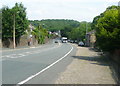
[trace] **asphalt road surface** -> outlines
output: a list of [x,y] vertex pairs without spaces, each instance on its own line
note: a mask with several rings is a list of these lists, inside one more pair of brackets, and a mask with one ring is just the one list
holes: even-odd
[[64,70],[68,64],[72,61],[72,56],[75,55],[76,49],[75,47],[68,43],[54,43],[55,40],[53,40],[53,42],[49,44],[42,46],[29,48],[13,50],[7,50],[2,52],[2,61],[1,59],[2,65],[2,84],[54,84],[54,82],[60,72],[64,71]]

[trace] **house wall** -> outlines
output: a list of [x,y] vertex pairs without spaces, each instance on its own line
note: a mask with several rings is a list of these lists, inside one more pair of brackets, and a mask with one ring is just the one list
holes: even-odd
[[94,47],[94,43],[96,42],[96,37],[94,33],[90,35],[90,47]]
[[90,45],[90,34],[86,34],[86,41],[85,45],[89,47]]
[[95,31],[94,30],[92,31],[87,33],[86,36],[86,46],[90,47],[94,47],[94,45],[96,41]]

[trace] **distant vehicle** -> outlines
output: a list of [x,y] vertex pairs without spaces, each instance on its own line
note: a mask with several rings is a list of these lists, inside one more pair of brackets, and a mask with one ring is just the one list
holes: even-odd
[[75,39],[74,43],[78,43],[77,39],[76,41]]
[[70,39],[70,43],[73,43],[75,41],[71,40]]
[[69,43],[71,40],[68,40]]
[[57,39],[56,41],[55,39],[55,43],[58,43]]
[[62,37],[61,39],[62,43],[67,43],[67,37]]
[[78,46],[84,46],[84,44],[81,40],[78,44]]

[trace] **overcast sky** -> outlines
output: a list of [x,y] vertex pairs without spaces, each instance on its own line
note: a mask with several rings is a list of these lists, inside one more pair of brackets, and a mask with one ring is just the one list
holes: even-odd
[[118,1],[120,0],[0,0],[0,8],[5,5],[11,8],[12,7],[13,7],[16,2],[22,2],[27,9],[26,12],[27,10],[27,15],[28,19],[33,20],[50,19],[71,19],[81,21],[91,21],[92,23],[93,18],[103,12],[104,12],[107,7],[113,5],[118,5]]

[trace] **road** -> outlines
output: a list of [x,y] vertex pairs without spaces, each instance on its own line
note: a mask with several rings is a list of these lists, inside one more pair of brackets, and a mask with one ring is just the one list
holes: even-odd
[[[69,58],[75,54],[76,50],[71,44],[65,43],[54,43],[55,40],[53,40],[53,42],[49,44],[43,46],[37,47],[28,48],[24,49],[11,50],[7,51],[3,51],[2,54],[2,84],[53,84],[55,79],[56,79],[58,74],[62,71],[64,71],[65,67],[72,61],[72,58]],[[51,78],[52,76],[52,80]]]

